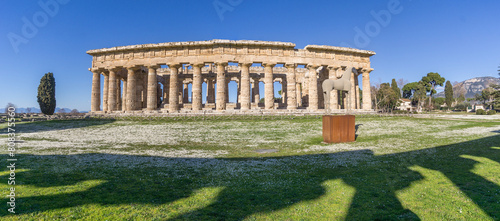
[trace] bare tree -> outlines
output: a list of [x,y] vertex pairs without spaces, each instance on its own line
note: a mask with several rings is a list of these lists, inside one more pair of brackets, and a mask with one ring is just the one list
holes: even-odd
[[378,106],[379,102],[377,98],[377,95],[380,87],[380,83],[375,83],[375,84],[371,86],[370,90],[372,101],[372,103],[375,108],[375,110],[378,110]]
[[402,89],[404,86],[405,85],[409,83],[409,81],[402,78],[401,78],[397,80],[397,84],[401,91],[400,91],[402,95],[402,92],[403,94]]
[[80,112],[76,109],[72,109],[70,113],[72,115],[78,115],[79,113]]
[[26,107],[26,113],[29,114],[33,111],[32,110],[29,106],[27,109]]
[[9,108],[12,107],[15,109],[16,107],[14,104],[9,102],[6,106],[5,109],[5,113],[8,113],[9,112]]

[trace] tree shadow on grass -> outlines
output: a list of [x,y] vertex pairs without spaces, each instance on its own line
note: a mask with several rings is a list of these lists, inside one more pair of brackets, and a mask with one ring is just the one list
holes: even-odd
[[[59,130],[79,128],[109,124],[116,121],[113,119],[73,119],[69,120],[58,120],[40,121],[21,123],[23,124],[16,123],[14,128],[16,133],[30,133],[48,131],[54,131]],[[6,128],[2,128],[4,129],[0,129],[0,135],[9,133]]]
[[[58,155],[46,156],[25,155],[19,156],[21,168],[29,170],[15,174],[19,185],[31,185],[38,188],[55,187],[63,187],[91,180],[101,180],[102,182],[85,190],[65,193],[54,193],[37,196],[18,197],[16,202],[19,206],[18,214],[30,214],[90,204],[106,205],[137,204],[160,205],[191,197],[197,190],[207,187],[224,187],[212,202],[199,209],[169,217],[165,214],[153,214],[162,219],[203,220],[240,220],[255,214],[270,213],[277,210],[284,209],[301,202],[316,200],[325,195],[326,190],[322,183],[326,181],[339,179],[356,190],[347,213],[342,216],[348,220],[419,220],[418,215],[403,206],[396,196],[396,192],[406,188],[416,181],[423,180],[423,175],[408,168],[418,166],[439,171],[451,181],[492,219],[500,219],[500,186],[470,171],[479,163],[464,156],[483,157],[500,163],[500,149],[495,148],[500,144],[500,135],[475,140],[427,149],[384,155],[374,155],[371,150],[362,150],[288,157],[227,159],[175,158],[103,154]],[[322,217],[318,214],[304,214],[305,217]],[[0,216],[10,216],[6,210],[1,210]],[[5,180],[9,175],[4,175],[1,179]]]

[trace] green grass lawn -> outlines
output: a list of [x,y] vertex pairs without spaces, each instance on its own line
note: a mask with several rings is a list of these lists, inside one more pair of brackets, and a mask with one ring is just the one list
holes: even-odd
[[[0,212],[1,220],[214,220],[500,220],[500,121],[482,120],[458,120],[360,116],[356,117],[357,133],[356,142],[341,144],[322,144],[321,119],[313,116],[292,118],[260,117],[232,120],[227,119],[155,120],[77,120],[22,123],[16,125],[17,132],[24,142],[19,144],[16,168],[16,214],[9,213],[6,205],[9,173],[6,167],[1,171],[4,207]],[[1,124],[2,157],[7,158],[6,124]],[[260,149],[277,149],[274,153],[256,153]]]

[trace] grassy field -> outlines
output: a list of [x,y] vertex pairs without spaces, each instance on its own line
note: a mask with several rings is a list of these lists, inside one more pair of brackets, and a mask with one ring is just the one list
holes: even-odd
[[[16,215],[9,213],[6,204],[9,172],[6,167],[0,172],[4,206],[0,213],[1,220],[50,220],[54,219],[75,220],[329,220],[500,220],[500,120],[468,119],[429,119],[402,117],[379,117],[357,116],[356,142],[344,144],[321,144],[321,119],[314,117],[297,117],[288,120],[275,117],[233,120],[188,120],[184,121],[160,120],[80,120],[25,123],[16,125],[17,135],[24,140],[19,146],[16,167]],[[0,136],[3,148],[0,152],[3,158],[7,157],[6,125],[2,123]],[[262,149],[276,149],[274,153],[257,153]]]

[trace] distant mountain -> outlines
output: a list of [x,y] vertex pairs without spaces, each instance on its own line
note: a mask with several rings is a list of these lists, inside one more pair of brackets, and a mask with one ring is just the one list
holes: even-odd
[[[29,113],[27,112],[34,113],[41,113],[41,110],[38,108],[33,107],[23,108],[16,107],[16,113]],[[66,112],[64,113],[70,113],[72,109],[68,108],[62,108],[56,107],[54,114],[60,112],[58,111],[62,109]],[[5,113],[5,108],[0,108],[0,113]],[[85,113],[88,111],[84,111],[80,113]],[[29,111],[27,110],[30,109]]]
[[[500,84],[500,78],[491,77],[487,76],[489,77],[478,77],[466,80],[462,82],[457,83],[453,86],[454,96],[455,97],[459,97],[462,92],[465,96],[465,98],[474,98],[474,97],[477,93],[481,93],[482,90],[486,88],[491,84]],[[434,96],[436,97],[445,97],[444,90],[443,92],[438,93]]]
[[[16,111],[14,112],[19,113],[28,113],[26,112],[35,113],[41,113],[41,110],[38,108],[32,107],[22,108],[16,107]],[[5,108],[0,108],[0,113],[5,113]],[[29,111],[27,110],[30,109]]]

